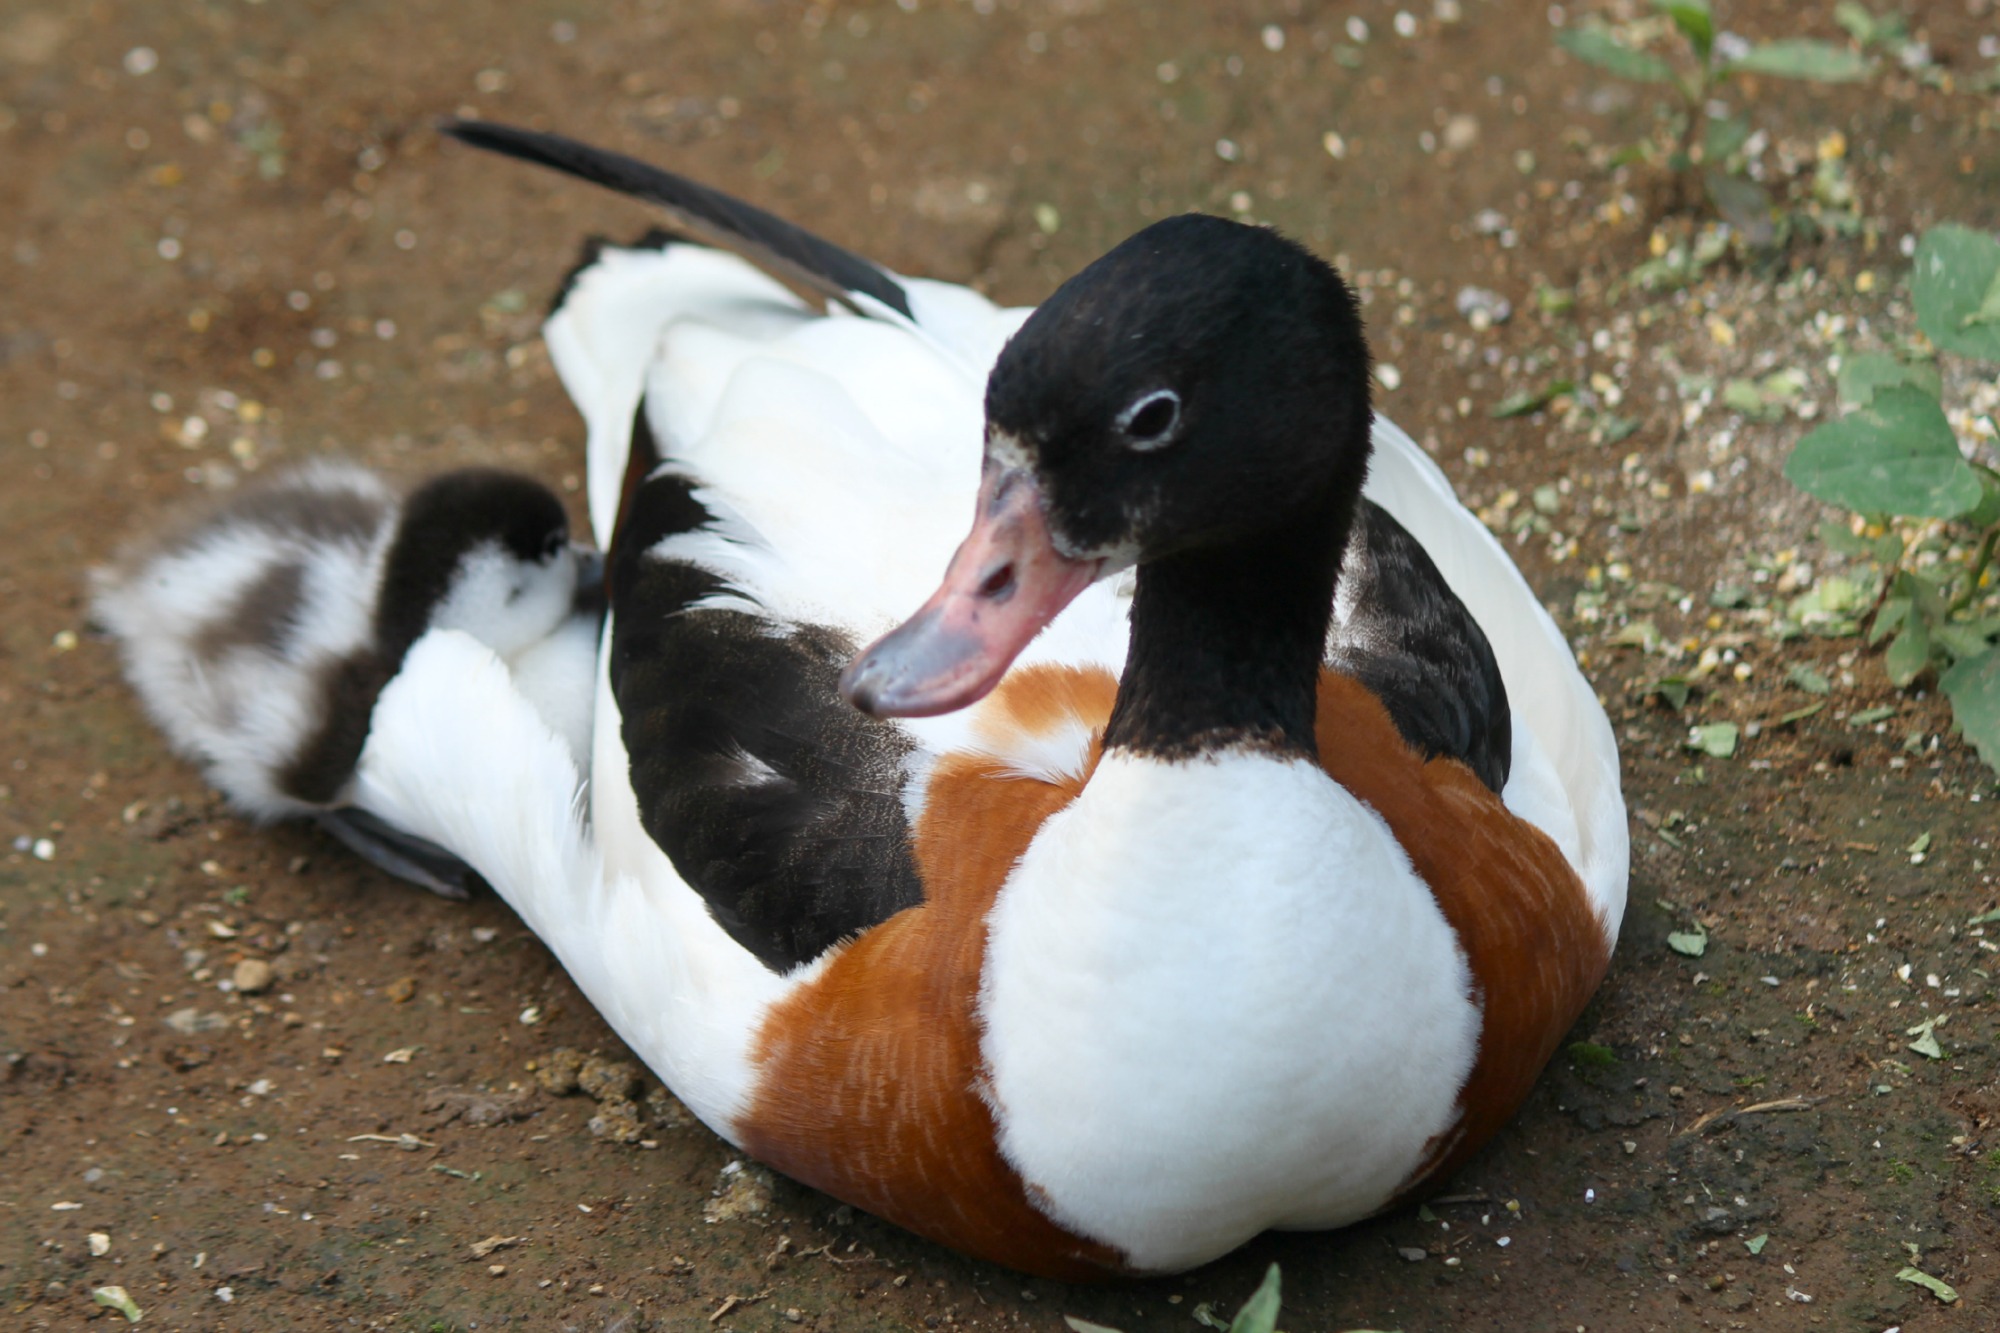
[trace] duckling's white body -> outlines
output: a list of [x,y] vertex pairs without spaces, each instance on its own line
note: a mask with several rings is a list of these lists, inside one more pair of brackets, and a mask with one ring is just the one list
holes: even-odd
[[[356,463],[321,459],[273,476],[129,549],[115,565],[94,571],[96,617],[118,641],[127,673],[148,711],[179,753],[201,765],[210,781],[244,814],[267,820],[313,815],[351,803],[352,777],[336,773],[315,787],[295,775],[299,763],[344,709],[368,707],[373,695],[351,696],[346,678],[378,652],[385,569],[405,515],[405,495]],[[597,624],[595,612],[572,614],[579,559],[566,543],[531,561],[484,540],[460,554],[453,576],[421,618],[430,625],[470,632],[511,664],[518,685],[580,756],[586,752]]]
[[[1039,1212],[1110,1267],[1162,1272],[1206,1261],[1268,1227],[1326,1227],[1367,1215],[1398,1195],[1452,1137],[1484,1007],[1459,938],[1382,815],[1310,763],[1258,754],[1182,763],[1118,754],[1095,764],[1087,718],[1024,725],[1005,683],[985,702],[943,717],[909,720],[900,799],[920,828],[943,772],[973,755],[1027,782],[1089,781],[1038,827],[984,913],[973,1006],[978,1058],[963,1093],[989,1110],[997,1152]],[[582,275],[546,331],[553,358],[590,426],[589,500],[601,542],[611,539],[635,411],[717,521],[663,540],[650,554],[711,569],[732,588],[679,615],[749,613],[781,638],[800,625],[838,625],[858,644],[890,627],[924,599],[962,534],[980,477],[982,384],[996,353],[1029,312],[998,310],[964,288],[904,281],[916,319],[820,314],[734,255],[678,244],[661,251],[607,251]],[[486,652],[460,635],[432,633],[383,697],[361,768],[361,803],[466,857],[520,911],[625,1040],[709,1126],[805,1179],[968,1249],[983,1243],[869,1185],[867,1169],[904,1170],[805,1105],[830,1093],[781,1083],[784,1040],[843,1042],[847,1017],[804,1018],[821,985],[868,953],[869,938],[775,971],[731,938],[644,826],[617,692],[600,661],[587,837],[572,810],[583,779]],[[1367,493],[1419,540],[1490,637],[1516,718],[1506,808],[1547,835],[1577,877],[1595,942],[1607,955],[1625,904],[1626,834],[1610,727],[1560,634],[1511,563],[1408,435],[1378,418]],[[1125,663],[1129,580],[1105,580],[1080,595],[1015,664],[1116,678]],[[980,1251],[1009,1263],[1075,1275],[1068,1258],[993,1242]],[[908,1075],[886,1066],[852,1073],[884,1099],[909,1098]],[[824,1162],[768,1123],[788,1095],[801,1122],[793,1138],[825,1135]],[[746,758],[742,783],[773,780]]]
[[[297,817],[320,808],[282,791],[276,774],[322,721],[321,673],[371,642],[381,563],[393,533],[397,496],[379,477],[358,466],[316,459],[265,486],[247,505],[240,501],[129,552],[118,565],[95,571],[95,616],[118,640],[128,675],[155,722],[183,756],[197,762],[242,812],[264,820]],[[295,521],[302,513],[319,516],[314,525]]]

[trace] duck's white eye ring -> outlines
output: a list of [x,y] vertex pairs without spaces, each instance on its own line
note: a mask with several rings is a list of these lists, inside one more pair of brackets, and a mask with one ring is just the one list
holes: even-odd
[[1178,394],[1170,389],[1159,389],[1141,396],[1121,412],[1116,421],[1117,428],[1124,436],[1129,447],[1137,451],[1148,451],[1163,447],[1176,439],[1181,423],[1181,401]]

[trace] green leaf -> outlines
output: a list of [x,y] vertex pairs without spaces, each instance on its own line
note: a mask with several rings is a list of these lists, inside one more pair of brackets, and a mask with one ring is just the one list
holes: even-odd
[[1961,660],[1940,678],[1940,687],[1951,700],[1955,720],[1966,738],[1990,767],[2000,771],[2000,647],[1992,647],[1979,655]]
[[1507,396],[1491,410],[1491,416],[1497,420],[1530,414],[1543,408],[1557,397],[1574,392],[1576,387],[1574,381],[1567,379],[1559,379],[1539,389],[1523,389]]
[[1979,475],[1960,454],[1955,434],[1935,398],[1905,384],[1877,391],[1869,405],[1812,431],[1799,442],[1784,467],[1786,477],[1817,498],[1858,511],[1921,517],[1954,518],[1976,507],[1984,496]]
[[1906,1266],[1896,1275],[1899,1280],[1923,1287],[1943,1303],[1950,1304],[1957,1302],[1959,1298],[1958,1293],[1950,1286],[1939,1279],[1921,1271],[1913,1266]]
[[1713,20],[1707,0],[1654,0],[1655,8],[1669,15],[1676,26],[1689,41],[1704,65],[1708,59],[1714,40]]
[[1803,691],[1816,696],[1827,696],[1830,692],[1831,686],[1827,677],[1808,665],[1801,663],[1791,667],[1787,674],[1788,681]]
[[1239,1310],[1229,1326],[1229,1333],[1273,1333],[1281,1307],[1279,1266],[1273,1262],[1258,1288]]
[[2000,474],[1975,464],[1983,490],[1983,496],[1979,505],[1961,518],[1976,530],[1983,530],[2000,521]]
[[1570,1044],[1566,1050],[1573,1064],[1586,1067],[1603,1067],[1618,1063],[1614,1048],[1600,1044],[1579,1041]]
[[1754,46],[1740,58],[1724,65],[1720,73],[1731,74],[1745,72],[1824,82],[1850,82],[1860,80],[1867,73],[1867,62],[1860,54],[1846,47],[1812,39],[1786,39]]
[[[1883,602],[1870,628],[1867,639],[1870,646],[1878,643],[1906,620],[1913,607],[1912,597],[1905,594],[1893,596]],[[1899,587],[1906,582],[1907,576],[1899,575],[1897,581]]]
[[2000,361],[2000,325],[1984,315],[2000,275],[2000,240],[1987,233],[1949,223],[1931,229],[1920,239],[1914,261],[1912,283],[1920,328],[1941,348],[1990,361]]
[[1790,725],[1819,713],[1826,707],[1826,701],[1820,700],[1802,708],[1790,711],[1778,717],[1771,725],[1775,727]]
[[1673,932],[1668,935],[1666,941],[1669,947],[1677,953],[1691,957],[1702,957],[1705,953],[1709,936],[1704,927],[1697,925],[1693,932]]
[[1768,1242],[1769,1238],[1768,1233],[1762,1233],[1748,1239],[1744,1243],[1746,1248],[1751,1255],[1760,1255]]
[[1731,721],[1697,725],[1691,728],[1687,748],[1698,750],[1712,757],[1729,758],[1735,753],[1740,732],[1739,726]]
[[1933,834],[1928,830],[1922,833],[1907,846],[1905,850],[1912,854],[1921,854],[1927,852],[1933,841]]
[[1658,57],[1623,44],[1605,28],[1595,25],[1560,29],[1556,36],[1557,43],[1572,54],[1617,76],[1643,82],[1670,82],[1674,76],[1671,66]]
[[1856,729],[1884,721],[1894,716],[1896,709],[1892,706],[1879,706],[1856,712],[1847,718],[1847,726],[1852,729]]
[[1745,177],[1710,166],[1703,171],[1702,178],[1707,194],[1721,216],[1741,232],[1753,248],[1768,248],[1775,239],[1771,196],[1759,185]]
[[1942,648],[1952,661],[1976,658],[1988,650],[1996,628],[1991,622],[1976,622],[1970,624],[1954,621],[1932,624],[1931,633],[1934,646]]
[[1733,379],[1726,382],[1722,396],[1725,405],[1756,420],[1772,422],[1782,419],[1791,404],[1797,401],[1805,385],[1805,374],[1795,369],[1783,369],[1768,375],[1761,380]]
[[1924,362],[1906,363],[1887,353],[1865,353],[1845,359],[1837,377],[1840,402],[1861,406],[1868,404],[1878,390],[1902,384],[1923,390],[1936,399],[1942,394],[1941,375],[1934,364]]
[[1742,148],[1753,132],[1751,124],[1747,117],[1738,115],[1711,119],[1704,130],[1703,153],[1706,162],[1720,165]]
[[1647,693],[1658,695],[1677,711],[1685,707],[1691,694],[1691,683],[1685,676],[1670,675],[1661,678],[1647,687]]
[[91,1296],[96,1305],[116,1310],[131,1323],[138,1323],[142,1317],[142,1312],[123,1286],[107,1285],[93,1290]]
[[1884,666],[1891,683],[1899,688],[1906,687],[1929,665],[1931,644],[1925,621],[1919,617],[1910,617],[1905,623],[1885,654]]
[[1961,327],[1968,327],[2000,323],[2000,272],[1996,272],[1994,280],[1985,293],[1977,310],[1963,318]]
[[1858,43],[1865,45],[1871,40],[1876,30],[1876,23],[1872,14],[1855,0],[1838,0],[1834,7],[1833,14],[1836,22]]
[[1902,43],[1907,37],[1907,27],[1901,15],[1893,12],[1886,13],[1878,18],[1854,0],[1839,0],[1833,11],[1835,20],[1861,46],[1879,45],[1888,46]]

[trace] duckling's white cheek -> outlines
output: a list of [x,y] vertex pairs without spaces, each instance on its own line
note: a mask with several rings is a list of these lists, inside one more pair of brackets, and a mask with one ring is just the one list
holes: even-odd
[[512,556],[493,543],[482,543],[464,555],[446,596],[438,603],[430,619],[431,627],[457,629],[471,634],[503,657],[509,657],[552,631],[568,613],[576,579],[574,558],[565,550],[545,562],[526,562]]

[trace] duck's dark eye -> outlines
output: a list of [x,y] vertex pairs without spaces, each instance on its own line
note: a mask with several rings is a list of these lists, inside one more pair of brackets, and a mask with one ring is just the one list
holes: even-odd
[[546,561],[557,556],[566,544],[566,533],[559,530],[550,533],[545,541],[542,553],[542,559]]
[[1129,406],[1119,415],[1118,426],[1132,448],[1143,451],[1162,447],[1172,441],[1180,423],[1180,399],[1174,391],[1162,389],[1144,395]]

